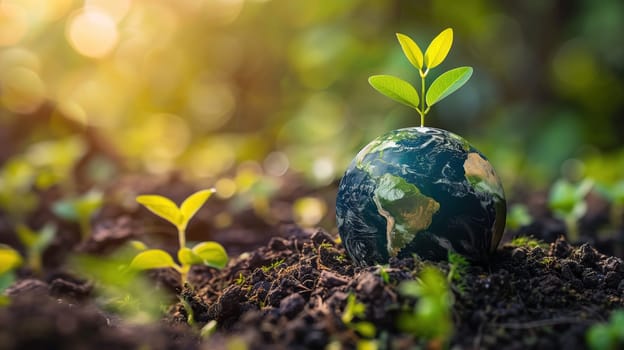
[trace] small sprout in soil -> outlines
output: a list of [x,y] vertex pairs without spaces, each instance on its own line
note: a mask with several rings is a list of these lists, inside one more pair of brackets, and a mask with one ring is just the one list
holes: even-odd
[[405,296],[419,299],[414,308],[404,313],[399,317],[398,326],[401,330],[412,334],[416,336],[425,338],[428,342],[428,348],[445,348],[449,341],[453,331],[453,325],[451,315],[451,309],[453,300],[447,280],[440,270],[431,266],[425,266],[420,274],[420,278],[416,281],[407,281],[402,283],[399,288],[400,293]]
[[593,186],[593,181],[586,179],[576,184],[571,183],[565,179],[560,179],[553,184],[549,196],[549,207],[557,217],[561,219],[565,222],[568,234],[568,239],[572,242],[578,241],[579,237],[577,222],[585,215],[587,208],[585,198]]
[[221,269],[227,264],[228,256],[222,245],[214,241],[201,242],[190,248],[186,247],[186,230],[188,223],[210,196],[214,193],[213,189],[199,191],[189,196],[179,207],[172,201],[165,197],[157,195],[143,195],[137,197],[137,201],[155,214],[175,225],[178,231],[179,249],[177,255],[180,264],[176,263],[166,251],[158,249],[149,249],[141,252],[135,256],[130,265],[131,268],[141,270],[163,268],[172,268],[180,273],[182,286],[186,284],[189,270],[192,265],[203,265]]
[[18,223],[24,222],[27,215],[37,207],[39,199],[33,190],[33,184],[36,172],[33,166],[25,160],[20,158],[15,158],[7,161],[0,171],[0,208],[10,216],[11,220]]
[[64,199],[56,202],[53,206],[52,209],[55,214],[63,219],[79,223],[80,228],[83,242],[91,236],[91,225],[90,221],[102,206],[103,202],[103,192],[92,190],[81,196],[77,197]]
[[243,285],[245,283],[246,279],[242,272],[240,272],[238,277],[235,279],[235,283],[238,285]]
[[24,225],[19,224],[16,229],[17,236],[26,249],[26,264],[34,273],[39,274],[41,273],[42,265],[42,256],[44,251],[50,244],[56,235],[56,227],[50,224],[46,225],[40,230],[37,232]]
[[365,317],[366,311],[366,305],[357,301],[356,296],[352,293],[347,296],[347,303],[341,317],[342,322],[350,329],[358,333],[362,336],[368,338],[374,338],[376,333],[376,327],[372,323],[365,321],[353,321],[356,319],[361,319]]
[[614,349],[621,349],[624,345],[624,310],[616,310],[611,315],[608,323],[600,323],[589,328],[586,334],[586,342],[589,348],[593,350]]
[[101,307],[110,312],[120,315],[125,319],[137,323],[150,323],[162,318],[164,312],[163,305],[168,305],[168,299],[162,290],[152,288],[149,280],[135,271],[127,268],[128,261],[135,255],[135,248],[130,245],[126,245],[111,255],[103,257],[96,257],[83,255],[70,258],[70,265],[72,270],[94,282],[96,298]]
[[507,217],[506,222],[507,227],[511,230],[517,230],[521,228],[530,224],[533,220],[533,219],[529,212],[527,207],[522,204],[516,204],[510,207]]
[[455,252],[449,251],[448,255],[449,271],[447,275],[447,279],[448,283],[456,286],[459,291],[463,293],[466,287],[465,281],[464,279],[466,275],[469,264],[467,259],[463,256]]
[[276,269],[281,265],[284,263],[285,259],[282,259],[284,258],[273,261],[271,264],[266,266],[262,266],[261,269],[264,273],[268,273],[268,272]]
[[400,33],[396,34],[398,40],[406,57],[413,66],[418,70],[421,81],[420,96],[416,88],[409,83],[399,78],[388,75],[374,75],[369,78],[370,85],[385,96],[415,109],[420,116],[422,128],[424,124],[424,120],[431,107],[464,85],[472,75],[473,69],[467,66],[455,68],[443,73],[426,89],[425,80],[431,70],[442,63],[446,57],[452,45],[453,39],[453,32],[451,28],[447,28],[434,38],[425,51],[424,55],[418,45],[409,37]]
[[388,265],[380,265],[376,266],[378,267],[379,274],[382,280],[386,285],[390,283],[390,277],[388,272],[387,271]]
[[2,294],[8,287],[12,285],[16,278],[14,271],[16,269],[22,265],[23,260],[20,254],[14,249],[7,245],[0,244],[0,306],[8,303],[8,297]]
[[514,247],[527,247],[533,249],[539,247],[543,249],[547,249],[548,248],[548,244],[540,240],[527,236],[519,236],[512,239],[512,241],[508,244]]

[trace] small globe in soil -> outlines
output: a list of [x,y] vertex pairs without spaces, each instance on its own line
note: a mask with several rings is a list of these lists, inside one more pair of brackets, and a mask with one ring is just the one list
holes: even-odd
[[388,262],[390,257],[409,257],[417,253],[422,259],[445,260],[449,251],[461,254],[472,260],[485,261],[498,244],[504,230],[506,215],[506,202],[501,182],[488,160],[465,140],[457,135],[441,129],[422,127],[395,130],[377,138],[362,149],[351,163],[340,183],[336,203],[337,224],[342,241],[349,255],[358,265],[370,265]]

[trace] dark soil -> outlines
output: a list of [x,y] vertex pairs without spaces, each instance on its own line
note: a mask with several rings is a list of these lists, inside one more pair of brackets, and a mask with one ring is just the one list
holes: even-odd
[[[320,229],[300,229],[287,217],[268,222],[251,211],[232,211],[224,201],[211,200],[189,228],[190,239],[216,240],[224,244],[233,260],[221,271],[205,267],[194,267],[189,277],[193,287],[181,288],[174,270],[160,270],[147,273],[156,289],[165,290],[170,295],[168,310],[161,321],[151,324],[133,324],[102,308],[93,281],[70,274],[66,262],[68,255],[79,253],[104,257],[129,239],[142,239],[150,245],[173,251],[176,243],[170,226],[122,198],[132,198],[139,193],[163,193],[178,202],[194,189],[175,178],[149,183],[139,178],[121,181],[108,190],[109,203],[94,221],[94,234],[88,241],[80,243],[76,225],[59,221],[60,234],[44,256],[44,273],[36,280],[28,269],[20,269],[20,280],[9,289],[10,306],[0,307],[0,349],[220,349],[240,340],[253,349],[321,349],[331,344],[340,344],[345,348],[355,348],[364,337],[340,320],[350,293],[366,306],[365,317],[356,320],[372,322],[376,329],[375,338],[380,349],[435,348],[441,343],[430,343],[399,331],[398,316],[417,301],[402,296],[397,289],[401,282],[417,278],[424,265],[433,264],[447,274],[449,267],[447,262],[424,262],[417,259],[392,260],[386,269],[389,282],[383,282],[379,267],[355,267],[335,237]],[[461,285],[452,285],[454,330],[449,347],[463,349],[585,349],[585,331],[593,324],[605,321],[613,310],[624,307],[624,264],[621,259],[600,253],[587,243],[571,247],[561,235],[566,231],[559,221],[543,216],[519,233],[530,233],[551,243],[538,247],[502,245],[487,265],[470,265],[462,276]],[[293,199],[307,193],[295,185],[288,196],[274,199],[276,208],[287,210]],[[219,229],[212,220],[214,213],[231,211],[233,225]],[[198,330],[211,319],[218,322],[217,332],[201,340]],[[44,204],[32,220],[33,226],[54,219]],[[0,241],[18,245],[10,230],[0,225]],[[584,233],[596,231],[599,224],[588,216],[583,223]],[[597,235],[584,234],[584,240],[598,246]],[[613,254],[613,244],[603,244],[601,251]],[[193,312],[194,327],[187,324],[189,307]],[[0,213],[0,224],[7,221]]]

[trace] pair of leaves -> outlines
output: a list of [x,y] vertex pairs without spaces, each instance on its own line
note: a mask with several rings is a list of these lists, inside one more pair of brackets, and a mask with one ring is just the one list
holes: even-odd
[[[389,75],[374,75],[369,78],[369,84],[378,91],[386,96],[410,107],[417,109],[420,103],[420,99],[417,91],[411,84],[397,77]],[[459,67],[450,70],[440,75],[431,85],[427,91],[426,96],[426,104],[430,107],[437,103],[449,95],[457,90],[466,83],[473,73],[472,67]]]
[[[185,247],[178,251],[178,258],[183,266],[197,265],[201,264],[219,269],[223,268],[227,264],[228,258],[226,251],[219,243],[213,242],[203,242],[198,244],[191,249]],[[176,264],[170,254],[163,250],[157,249],[148,249],[136,255],[130,265],[131,269],[139,270],[163,268],[171,267],[179,271],[180,265]]]
[[58,216],[66,220],[75,221],[86,220],[92,217],[95,212],[100,209],[103,203],[103,193],[98,191],[91,191],[80,197],[64,199],[54,203],[52,210]]
[[38,232],[35,231],[26,226],[20,224],[17,226],[16,231],[18,237],[21,243],[31,251],[36,252],[42,252],[51,242],[54,238],[56,234],[56,227],[52,225],[46,225]]
[[179,208],[174,202],[167,198],[159,195],[141,195],[136,198],[137,202],[143,205],[149,210],[160,217],[168,221],[174,225],[179,229],[184,229],[190,220],[207,200],[214,192],[214,189],[209,189],[196,192],[186,198]]
[[429,69],[436,67],[443,62],[451,48],[453,40],[453,32],[451,28],[447,28],[434,38],[426,50],[424,55],[419,47],[412,39],[405,35],[400,33],[396,34],[399,42],[405,55],[413,66],[422,71],[425,66]]

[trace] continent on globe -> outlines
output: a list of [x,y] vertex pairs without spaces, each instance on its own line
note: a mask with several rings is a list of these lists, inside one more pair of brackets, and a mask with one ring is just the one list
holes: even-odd
[[506,204],[502,185],[492,166],[483,155],[460,136],[441,129],[420,127],[394,130],[374,140],[361,150],[348,168],[340,183],[337,197],[336,212],[339,232],[348,253],[357,264],[368,265],[387,262],[390,257],[408,257],[415,253],[425,259],[439,260],[446,259],[449,251],[459,253],[473,260],[486,260],[491,252],[495,250],[501,238],[506,219]]

